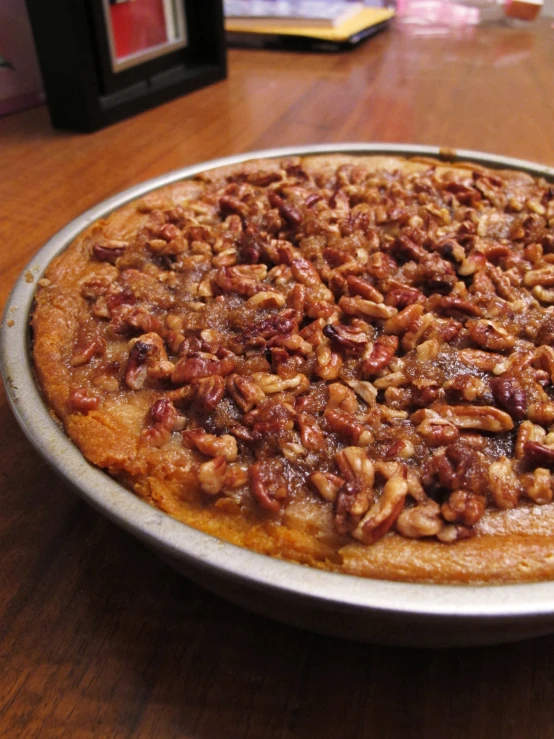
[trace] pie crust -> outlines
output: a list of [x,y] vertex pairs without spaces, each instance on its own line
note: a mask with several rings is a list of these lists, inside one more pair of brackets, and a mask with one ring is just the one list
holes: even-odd
[[328,570],[383,579],[444,583],[501,583],[545,580],[554,577],[554,516],[552,467],[554,460],[554,187],[515,170],[489,170],[472,163],[452,164],[424,158],[326,155],[254,161],[216,169],[152,192],[89,227],[49,267],[39,285],[32,322],[35,370],[48,406],[85,457],[148,502],[189,525],[246,548]]

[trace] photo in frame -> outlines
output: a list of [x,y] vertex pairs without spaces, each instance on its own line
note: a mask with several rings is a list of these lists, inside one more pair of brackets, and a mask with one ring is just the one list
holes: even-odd
[[52,121],[56,128],[81,131],[92,131],[186,93],[225,78],[226,68],[224,21],[222,0],[205,0],[201,4],[195,0],[81,0],[78,4],[72,0],[27,0],[28,7]]
[[107,26],[111,60],[113,71],[117,72],[121,70],[187,46],[186,22],[183,3],[176,0],[103,0],[103,8]]

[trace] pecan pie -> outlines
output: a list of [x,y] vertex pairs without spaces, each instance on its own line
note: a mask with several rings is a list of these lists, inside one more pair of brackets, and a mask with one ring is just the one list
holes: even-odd
[[429,159],[329,155],[281,160],[261,160],[215,170],[155,191],[88,228],[49,268],[38,289],[33,322],[35,367],[46,400],[84,455],[142,498],[189,525],[252,550],[339,572],[399,580],[446,582],[508,582],[554,578],[554,187],[517,171],[492,171],[473,164],[447,164]]

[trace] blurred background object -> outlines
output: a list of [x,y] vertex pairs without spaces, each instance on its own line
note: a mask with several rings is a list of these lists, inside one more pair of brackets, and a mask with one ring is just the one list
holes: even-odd
[[294,49],[316,51],[340,51],[353,47],[386,27],[395,14],[394,7],[387,7],[379,0],[367,3],[339,0],[224,0],[225,24],[228,44],[236,46],[250,46],[280,49]]
[[[398,25],[413,35],[431,36],[444,35],[481,24],[494,22],[514,26],[525,25],[536,19],[541,12],[547,15],[554,15],[554,0],[367,0],[363,3],[348,0],[225,0],[227,40],[232,45],[255,46],[259,47],[337,51],[351,47],[386,27],[395,13]],[[388,9],[390,16],[383,15]]]
[[543,0],[506,0],[504,8],[505,15],[509,18],[525,21],[534,21],[540,13],[543,5]]
[[53,125],[64,130],[92,131],[224,78],[226,74],[226,60],[222,0],[206,0],[202,4],[192,0],[89,0],[85,3],[68,0],[26,0]]
[[[397,13],[400,24],[414,26],[414,31],[424,35],[434,35],[449,32],[453,30],[484,23],[499,22],[510,24],[510,19],[516,19],[525,25],[535,20],[543,8],[543,0],[397,0]],[[545,14],[554,15],[554,0],[546,0]]]
[[43,85],[24,0],[1,0],[0,5],[0,116],[30,107],[44,101]]
[[103,0],[104,18],[108,37],[111,65],[114,72],[134,66],[139,62],[158,57],[179,49],[186,48],[188,42],[184,3],[174,0],[110,0],[109,5]]

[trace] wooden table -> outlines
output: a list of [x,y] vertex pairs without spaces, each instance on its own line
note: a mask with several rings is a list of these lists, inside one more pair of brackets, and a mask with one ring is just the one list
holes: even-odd
[[[463,651],[417,651],[360,645],[294,630],[231,606],[176,574],[132,538],[88,508],[48,468],[20,432],[2,395],[0,402],[0,737],[189,737],[197,739],[316,737],[456,737],[549,738],[553,736],[554,636],[516,645]],[[401,141],[486,150],[554,165],[554,31],[546,21],[527,29],[486,27],[456,36],[423,38],[392,29],[348,54],[326,55],[231,50],[228,80],[90,136],[53,132],[44,107],[0,120],[0,301],[4,303],[10,287],[29,258],[55,231],[87,208],[122,189],[171,169],[219,156],[277,145],[353,141]]]

